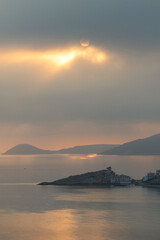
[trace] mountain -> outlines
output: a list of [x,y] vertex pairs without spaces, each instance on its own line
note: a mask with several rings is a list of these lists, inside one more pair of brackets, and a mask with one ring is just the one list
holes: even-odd
[[85,145],[77,146],[70,148],[60,149],[62,150],[57,151],[57,153],[66,154],[95,154],[112,149],[115,147],[119,146],[120,145],[104,144],[97,144],[95,145]]
[[27,155],[42,154],[49,154],[53,153],[53,151],[45,150],[41,149],[31,145],[27,144],[19,144],[5,152],[4,154],[7,155]]
[[107,151],[102,152],[102,155],[160,155],[160,134],[157,134],[143,139],[139,139],[129,142],[126,143]]
[[75,147],[63,149],[55,151],[48,150],[44,150],[28,144],[19,144],[5,152],[4,155],[24,155],[43,154],[93,154],[100,153],[107,150],[111,149],[117,146],[119,145],[104,144],[90,145],[75,146]]

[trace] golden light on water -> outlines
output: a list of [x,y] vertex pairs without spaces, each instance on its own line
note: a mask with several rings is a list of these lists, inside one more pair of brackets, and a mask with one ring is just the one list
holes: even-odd
[[88,158],[93,158],[97,157],[97,154],[92,154],[88,155]]
[[[81,239],[86,240],[91,238],[93,240],[104,240],[106,239],[111,240],[114,232],[121,232],[125,226],[124,222],[114,222],[109,220],[111,219],[115,220],[115,210],[114,213],[110,210],[106,211],[102,210],[92,210],[92,208],[72,209],[63,209],[58,210],[58,209],[41,212],[20,212],[12,210],[10,214],[3,212],[6,214],[1,214],[0,225],[1,223],[1,236],[6,236],[5,240],[6,239],[20,239],[45,240],[43,239],[52,240],[79,240]],[[77,201],[81,203],[84,207],[84,203],[88,201],[89,202],[96,198],[98,204],[100,199],[106,197],[106,195],[101,196],[101,192],[99,190],[100,197],[99,195],[98,200],[95,195],[92,194],[80,193],[84,195],[77,194],[80,199],[76,201],[76,194],[72,195],[75,201],[71,200],[75,205],[72,207],[77,206]],[[63,194],[62,199],[67,205],[67,201],[63,197],[68,198],[69,202],[70,200],[71,194]],[[89,196],[89,199],[85,198]],[[54,202],[54,196],[53,198],[53,204]]]

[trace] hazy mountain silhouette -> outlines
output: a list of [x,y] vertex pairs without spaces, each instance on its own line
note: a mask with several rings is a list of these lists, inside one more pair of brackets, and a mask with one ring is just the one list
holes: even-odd
[[157,134],[143,139],[139,139],[129,142],[126,143],[121,145],[120,146],[110,150],[102,152],[103,155],[160,155],[160,134]]
[[5,152],[4,154],[7,155],[25,155],[40,154],[50,154],[54,152],[49,150],[44,150],[28,144],[19,144]]
[[41,149],[31,145],[27,144],[20,144],[10,149],[4,153],[2,154],[9,155],[23,155],[42,154],[80,154],[94,154],[103,152],[113,148],[120,145],[105,144],[89,145],[74,146],[76,147],[62,149],[55,151]]
[[59,150],[58,153],[67,154],[93,154],[100,153],[104,151],[106,151],[110,149],[114,149],[112,148],[116,147],[120,145],[106,144],[98,144],[94,145],[86,145],[76,146],[71,148],[67,148]]

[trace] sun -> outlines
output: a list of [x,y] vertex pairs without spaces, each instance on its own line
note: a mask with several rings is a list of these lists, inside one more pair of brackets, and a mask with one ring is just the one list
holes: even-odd
[[82,39],[81,38],[80,43],[81,46],[86,48],[87,47],[90,45],[90,41],[86,39]]

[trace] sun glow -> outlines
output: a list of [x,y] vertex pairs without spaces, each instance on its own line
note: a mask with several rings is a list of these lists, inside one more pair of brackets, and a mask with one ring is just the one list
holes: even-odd
[[72,50],[73,51],[53,53],[55,52],[51,53],[49,53],[44,56],[44,59],[51,61],[54,65],[56,65],[60,67],[61,66],[66,65],[74,60],[76,56],[76,52]]
[[23,63],[23,64],[28,63],[41,63],[53,65],[52,66],[57,69],[60,69],[64,67],[68,67],[77,59],[86,60],[92,63],[96,64],[100,64],[108,60],[109,56],[103,51],[95,47],[90,47],[90,46],[86,48],[78,47],[74,47],[66,49],[59,49],[41,52],[37,51],[25,50],[4,51],[0,52],[0,63],[6,64],[10,64]]

